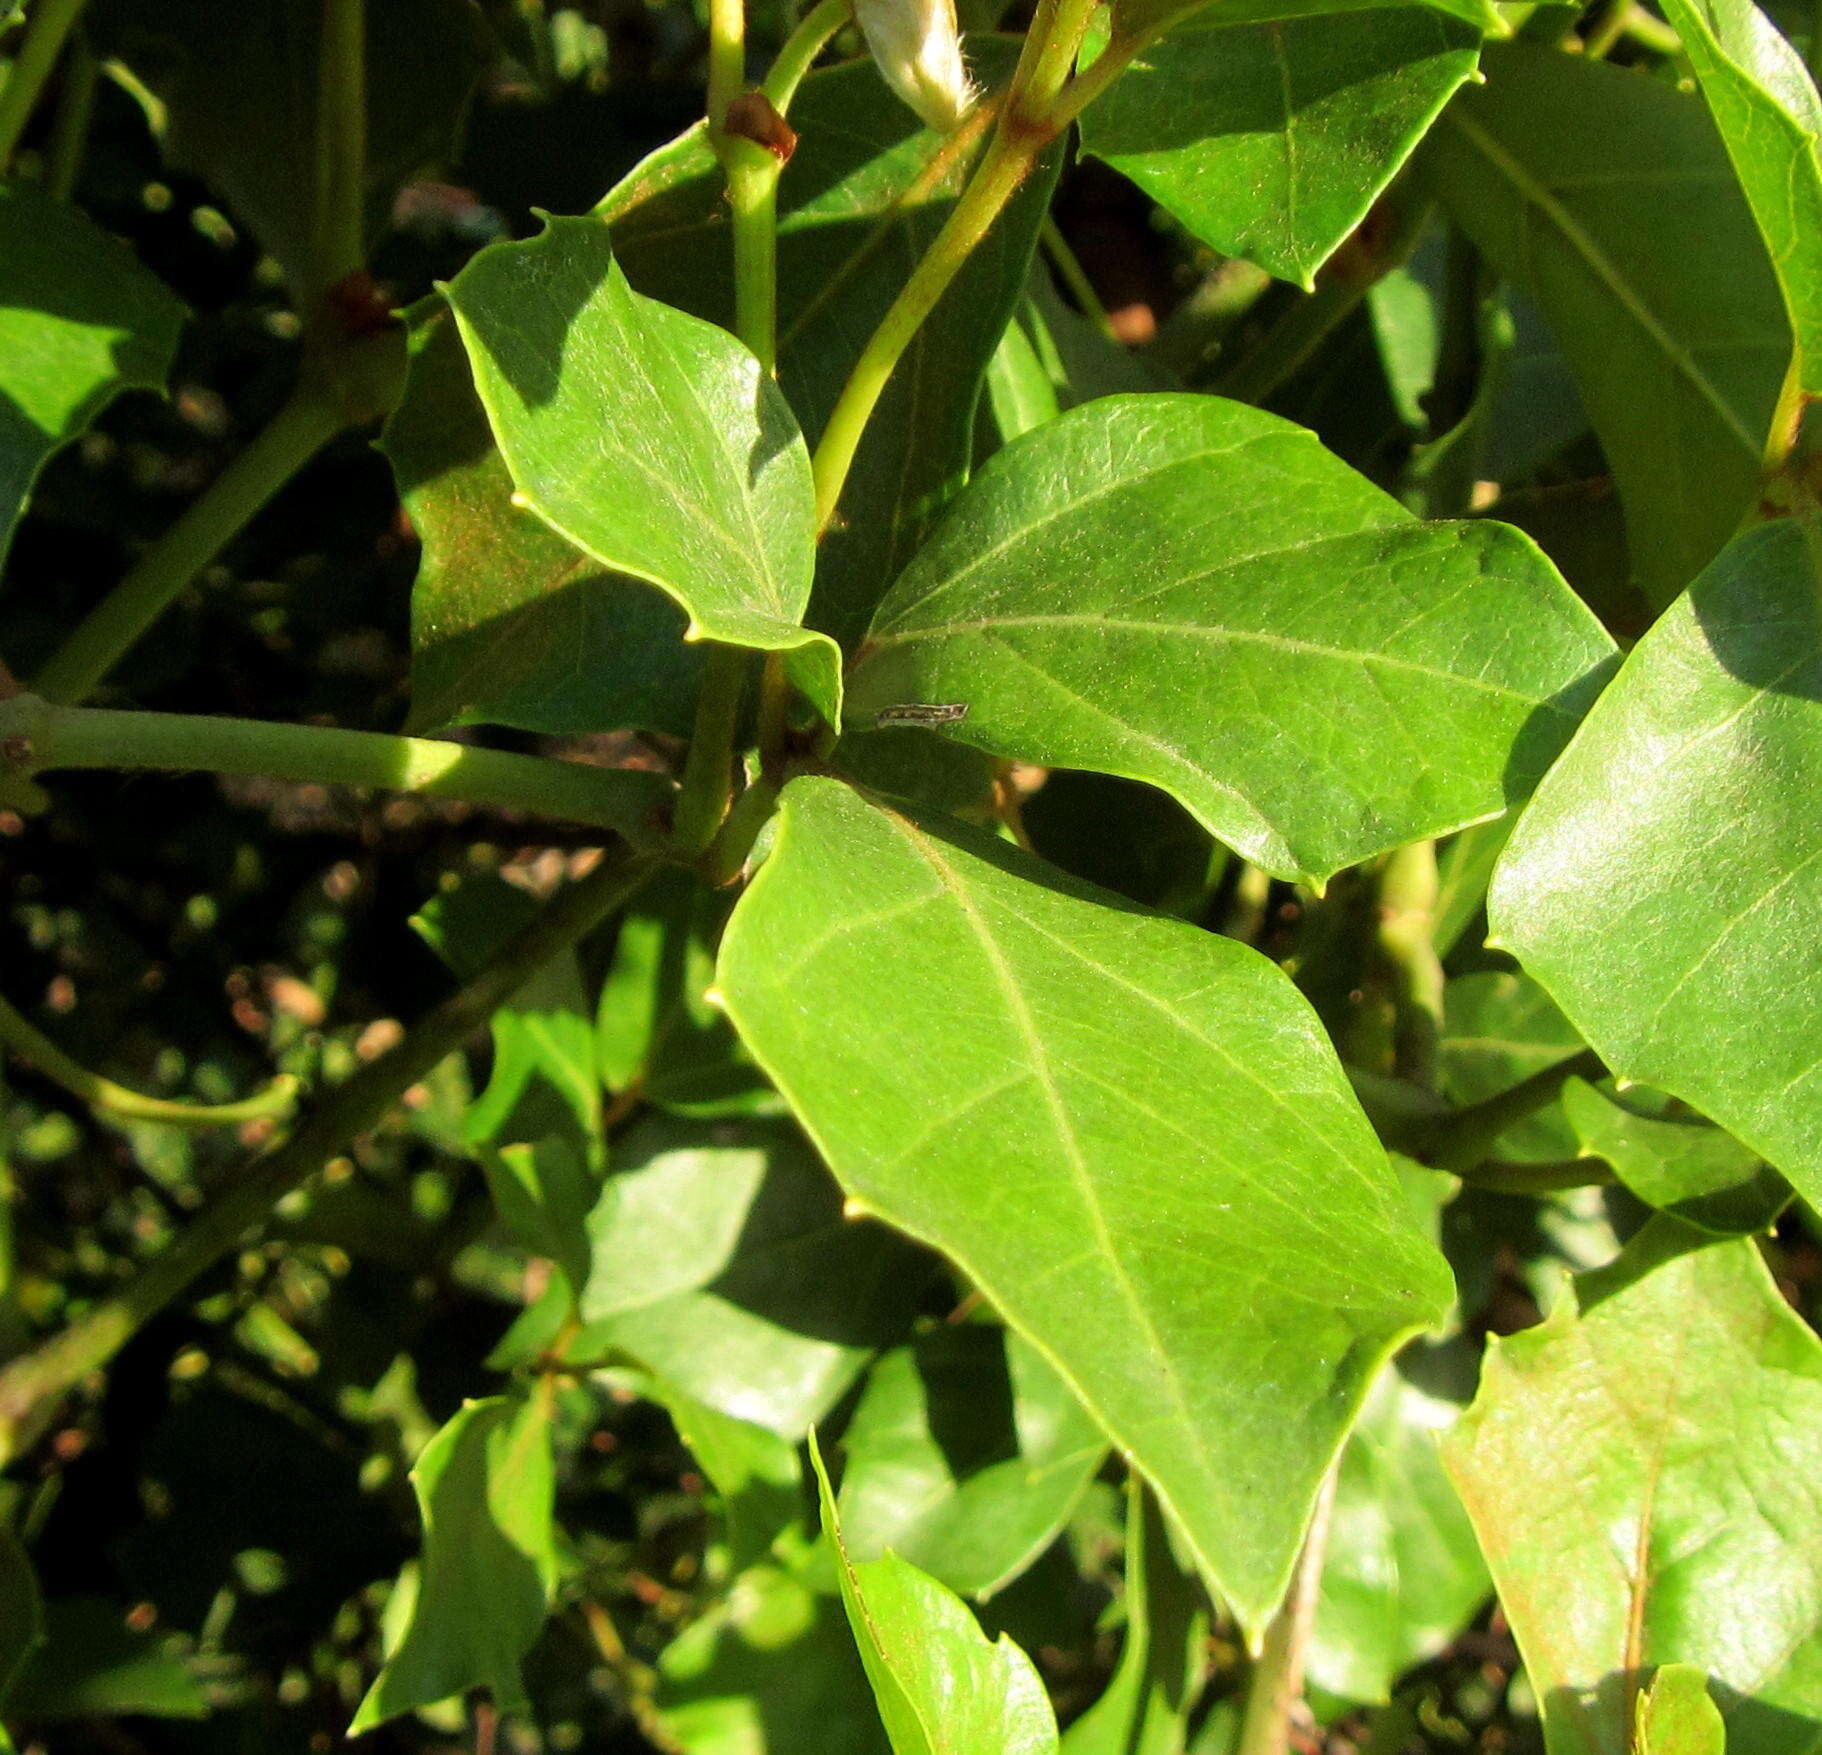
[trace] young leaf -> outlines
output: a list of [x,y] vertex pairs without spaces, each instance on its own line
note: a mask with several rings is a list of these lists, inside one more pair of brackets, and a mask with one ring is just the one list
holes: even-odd
[[1620,1095],[1575,1078],[1562,1091],[1562,1112],[1584,1155],[1605,1159],[1625,1186],[1646,1203],[1700,1229],[1721,1234],[1751,1234],[1768,1229],[1792,1197],[1787,1180],[1734,1138],[1696,1116],[1666,1114],[1660,1098],[1656,1114],[1644,1105],[1649,1094],[1636,1087]]
[[875,1350],[900,1338],[928,1278],[928,1261],[881,1227],[844,1220],[839,1193],[796,1129],[782,1122],[689,1123],[654,1117],[615,1141],[616,1166],[587,1225],[595,1254],[581,1311],[587,1326],[571,1355],[617,1348],[708,1407],[796,1440],[841,1397]]
[[723,945],[719,981],[732,1017],[860,1206],[942,1250],[1053,1364],[1155,1487],[1205,1573],[1251,1629],[1269,1617],[1285,1587],[1319,1483],[1379,1362],[1398,1340],[1441,1313],[1452,1289],[1440,1258],[1421,1238],[1313,1013],[1275,966],[1239,944],[1123,905],[959,825],[919,824],[822,778],[789,785],[775,849],[737,908]]
[[185,316],[184,306],[163,282],[141,267],[125,244],[101,230],[80,211],[33,188],[14,183],[0,186],[0,557],[4,552],[42,464],[58,446],[77,436],[117,393],[130,387],[163,388]]
[[1665,0],[1665,13],[1679,35],[1769,251],[1782,288],[1795,337],[1797,384],[1810,395],[1822,394],[1822,159],[1818,155],[1818,136],[1822,134],[1822,101],[1801,55],[1752,0]]
[[1249,24],[1231,24],[1224,4],[1200,12],[1143,53],[1083,116],[1083,146],[1121,170],[1203,242],[1304,286],[1366,214],[1451,96],[1475,71],[1480,31],[1416,5]]
[[1450,1429],[1461,1410],[1455,1402],[1427,1390],[1395,1367],[1378,1379],[1342,1456],[1330,1522],[1320,1594],[1305,1662],[1310,1682],[1344,1700],[1385,1703],[1395,1682],[1412,1666],[1437,1654],[1456,1637],[1491,1593],[1491,1583],[1468,1517],[1442,1466],[1436,1440]]
[[[319,191],[315,115],[324,7],[316,0],[193,0],[147,7],[138,0],[93,0],[86,18],[100,56],[121,59],[164,106],[164,143],[172,163],[203,176],[232,202],[233,209],[297,284],[305,279]],[[458,122],[489,53],[479,16],[461,0],[386,0],[365,7],[367,88],[366,156],[368,229],[375,234],[387,222],[398,186],[447,158]]]
[[[811,74],[791,109],[799,142],[778,188],[779,383],[812,442],[819,435],[862,348],[951,210],[972,166],[972,154],[947,145],[896,102],[882,101],[879,75],[868,59]],[[841,521],[823,536],[809,621],[848,644],[858,638],[886,585],[916,550],[939,507],[967,475],[984,375],[1027,277],[1037,233],[1054,187],[1061,152],[1053,150],[1027,180],[916,333],[867,428],[844,489]],[[724,325],[732,320],[726,178],[700,129],[656,153],[602,203],[622,265],[638,290]],[[989,89],[1011,72],[1017,39],[974,37],[966,48],[976,78]]]
[[1176,1563],[1168,1531],[1152,1496],[1132,1477],[1129,1488],[1124,1587],[1126,1627],[1118,1665],[1100,1698],[1069,1727],[1062,1740],[1063,1755],[1182,1755],[1187,1715],[1207,1667],[1208,1610],[1198,1583]]
[[1492,1344],[1477,1400],[1445,1443],[1444,1458],[1473,1520],[1541,1706],[1551,1755],[1623,1755],[1630,1747],[1637,1698],[1654,1668],[1675,1663],[1699,1664],[1719,1685],[1733,1755],[1810,1749],[1822,1733],[1822,1491],[1822,1344],[1782,1299],[1751,1240],[1716,1241],[1660,1217],[1608,1269],[1576,1279],[1573,1292],[1542,1326]]
[[1425,152],[1438,192],[1457,223],[1497,268],[1535,297],[1555,331],[1618,484],[1638,583],[1655,604],[1667,603],[1717,553],[1755,497],[1766,436],[1791,354],[1791,336],[1775,277],[1725,153],[1698,100],[1663,83],[1601,62],[1526,46],[1497,46],[1483,55],[1486,87],[1461,93],[1431,136]]
[[842,1600],[894,1755],[1056,1755],[1058,1740],[1054,1714],[1045,1687],[1028,1657],[1006,1634],[991,1644],[967,1607],[943,1585],[891,1553],[872,1561],[854,1561],[845,1548],[834,1494],[813,1434],[810,1452],[819,1482],[824,1525],[835,1551]]
[[1722,1755],[1725,1748],[1725,1720],[1708,1691],[1706,1674],[1697,1667],[1684,1664],[1664,1664],[1639,1700],[1635,1746],[1638,1755]]
[[668,1411],[677,1431],[720,1496],[727,1537],[730,1567],[737,1573],[759,1559],[784,1529],[800,1521],[804,1506],[797,1446],[772,1430],[731,1417],[679,1391],[661,1379],[653,1379],[650,1392]]
[[487,249],[447,289],[493,431],[517,489],[534,512],[601,565],[651,580],[690,613],[691,637],[784,652],[798,684],[826,716],[836,713],[840,686],[837,648],[801,625],[815,563],[814,508],[807,449],[782,393],[753,356],[724,330],[634,292],[614,259],[608,229],[594,218],[551,219],[537,239]]
[[842,1442],[845,1459],[839,1503],[848,1552],[864,1561],[890,1549],[959,1593],[987,1598],[1023,1572],[1060,1532],[1106,1454],[1105,1436],[1038,1351],[1016,1334],[988,1326],[970,1325],[938,1329],[876,1362]]
[[492,437],[455,324],[439,300],[415,311],[405,399],[387,422],[381,441],[424,552],[412,597],[412,731],[426,731],[454,724],[493,723],[543,733],[574,733],[636,727],[684,735],[692,722],[700,653],[683,642],[686,620],[671,599],[643,582],[605,570],[513,500],[513,481]]
[[1003,756],[1118,774],[1164,787],[1230,846],[1274,874],[1317,882],[1373,853],[1496,815],[1527,795],[1594,696],[1613,645],[1528,539],[1494,523],[1425,524],[1323,450],[1312,435],[1262,411],[1200,395],[1107,397],[1033,431],[989,461],[885,599],[850,676],[850,715],[861,725],[895,702],[962,702],[968,713],[944,733]]
[[1640,642],[1520,821],[1496,874],[1489,903],[1494,942],[1521,958],[1614,1072],[1679,1096],[1775,1165],[1811,1200],[1822,1198],[1822,1058],[1814,1023],[1822,1004],[1822,963],[1810,925],[1822,907],[1822,800],[1809,780],[1822,762],[1822,598],[1818,597],[1819,524],[1788,519],[1752,530],[1735,541]]
[[422,1574],[405,1634],[362,1701],[349,1730],[355,1736],[399,1714],[479,1687],[509,1710],[526,1703],[519,1665],[542,1629],[558,1570],[553,1514],[554,1482],[549,1408],[541,1398],[497,1397],[467,1404],[427,1445],[411,1474],[425,1526]]

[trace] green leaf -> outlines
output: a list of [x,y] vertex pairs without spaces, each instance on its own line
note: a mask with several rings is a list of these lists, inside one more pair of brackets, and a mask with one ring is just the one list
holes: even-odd
[[1457,223],[1499,270],[1535,298],[1555,332],[1619,487],[1637,581],[1655,604],[1667,603],[1719,550],[1755,498],[1764,443],[1791,354],[1791,335],[1772,268],[1721,143],[1699,100],[1651,78],[1583,57],[1515,45],[1490,48],[1482,58],[1488,84],[1460,94],[1431,136],[1425,155],[1438,192]]
[[608,230],[595,218],[552,218],[537,239],[484,250],[447,288],[482,402],[516,487],[529,508],[600,565],[650,580],[674,597],[690,615],[689,637],[783,652],[799,685],[826,716],[837,713],[840,657],[831,641],[800,626],[815,564],[815,519],[808,453],[787,402],[755,358],[724,330],[632,291],[614,257]]
[[1696,1666],[1669,1663],[1661,1667],[1639,1702],[1635,1745],[1638,1755],[1723,1755],[1725,1747],[1725,1720],[1709,1693],[1706,1674]]
[[1042,1351],[1156,1488],[1207,1576],[1255,1630],[1282,1595],[1318,1485],[1378,1364],[1397,1340],[1440,1314],[1451,1292],[1441,1260],[1421,1238],[1313,1013],[1278,969],[1240,944],[1117,903],[972,830],[914,822],[821,778],[789,785],[774,851],[737,908],[723,945],[719,981],[732,1017],[860,1206],[949,1254],[1006,1320]]
[[554,1476],[548,1403],[542,1398],[497,1397],[467,1404],[426,1446],[411,1474],[424,1524],[423,1570],[408,1626],[356,1712],[349,1734],[359,1734],[401,1713],[485,1687],[499,1707],[513,1710],[526,1704],[519,1666],[542,1629],[559,1570],[553,1521]]
[[[799,144],[780,180],[778,244],[780,385],[812,443],[818,437],[861,350],[949,213],[972,165],[896,101],[883,101],[878,72],[865,58],[809,76],[791,108]],[[809,621],[849,645],[860,635],[885,586],[916,550],[936,511],[967,475],[986,370],[1027,279],[1033,248],[1061,159],[1059,148],[1046,154],[916,333],[869,423],[843,491],[841,521],[823,537]],[[700,129],[654,154],[601,204],[627,275],[639,290],[727,326],[732,320],[726,180]],[[1015,38],[973,37],[966,48],[974,74],[988,88],[1004,80],[1019,49]]]
[[670,1414],[678,1433],[718,1492],[726,1528],[730,1568],[737,1573],[761,1558],[780,1533],[801,1520],[805,1505],[797,1446],[772,1430],[731,1417],[675,1389],[661,1379],[653,1379],[652,1392]]
[[1526,537],[1492,523],[1425,524],[1322,449],[1313,436],[1267,413],[1207,396],[1107,397],[1035,430],[990,460],[886,598],[850,676],[850,715],[860,724],[897,702],[966,703],[967,715],[944,733],[1002,756],[1123,775],[1164,787],[1230,846],[1274,874],[1316,882],[1377,852],[1494,816],[1524,797],[1571,732],[1610,660],[1611,642]]
[[1445,1444],[1444,1458],[1474,1522],[1539,1702],[1552,1755],[1626,1755],[1637,1695],[1660,1664],[1698,1664],[1717,1684],[1732,1755],[1809,1750],[1822,1738],[1822,1584],[1814,1563],[1822,1538],[1822,1344],[1783,1300],[1750,1239],[1719,1241],[1656,1218],[1611,1268],[1583,1277],[1544,1325],[1491,1346],[1478,1399]]
[[1822,1058],[1814,1024],[1822,1003],[1822,965],[1811,924],[1822,909],[1822,800],[1811,780],[1822,761],[1822,615],[1816,554],[1822,526],[1788,519],[1740,536],[1643,638],[1519,823],[1496,874],[1489,905],[1493,936],[1544,985],[1613,1072],[1678,1096],[1782,1170],[1811,1201],[1822,1198]]
[[56,448],[79,435],[116,394],[129,387],[163,388],[185,316],[184,306],[162,281],[141,267],[125,243],[104,232],[78,209],[14,182],[0,187],[0,552],[2,556],[42,465]]
[[[1221,14],[1226,25],[1268,23],[1314,19],[1330,20],[1360,12],[1385,12],[1387,0],[1220,0]],[[1165,28],[1179,28],[1187,21],[1198,23],[1209,0],[1114,0],[1111,17],[1116,34],[1129,39]],[[1492,0],[1414,0],[1414,4],[1470,25],[1482,33],[1498,37],[1511,35],[1511,27]]]
[[1818,136],[1822,134],[1822,101],[1801,55],[1752,0],[1665,0],[1665,15],[1677,31],[1768,248],[1782,288],[1796,342],[1797,384],[1811,394],[1822,394],[1822,160],[1818,156]]
[[1058,1535],[1106,1454],[1106,1440],[1067,1386],[1035,1349],[1015,1334],[985,1325],[941,1328],[887,1355],[874,1366],[846,1433],[840,1505],[847,1550],[858,1559],[869,1560],[890,1549],[959,1593],[987,1598],[1021,1574]]
[[455,326],[439,300],[414,312],[411,361],[404,399],[385,427],[382,442],[405,506],[424,548],[412,596],[412,730],[426,731],[454,724],[493,723],[554,735],[636,727],[684,735],[691,725],[700,654],[684,643],[685,617],[669,599],[645,583],[603,569],[513,500],[511,475],[496,448]]
[[1167,1529],[1151,1496],[1133,1479],[1129,1481],[1129,1505],[1125,1559],[1126,1628],[1118,1666],[1099,1699],[1069,1727],[1062,1740],[1063,1755],[1183,1755],[1187,1717],[1207,1667],[1208,1612],[1197,1582],[1176,1563]]
[[1083,146],[1123,172],[1205,244],[1311,289],[1316,271],[1357,226],[1452,95],[1474,73],[1481,32],[1426,8],[1411,6],[1255,23],[1230,23],[1225,3],[1200,12],[1142,53],[1083,117]]
[[[315,116],[323,10],[320,0],[172,0],[152,7],[135,0],[92,0],[86,22],[101,56],[121,59],[163,105],[165,150],[172,164],[205,176],[297,285],[306,282],[318,191]],[[398,186],[447,159],[470,93],[490,55],[476,11],[462,0],[387,0],[365,8],[367,88],[367,230],[374,236],[388,223]]]
[[1025,1653],[1006,1634],[990,1643],[967,1607],[947,1588],[892,1553],[868,1562],[852,1559],[844,1545],[834,1493],[813,1435],[810,1450],[820,1487],[824,1525],[835,1551],[842,1600],[894,1755],[1055,1755],[1058,1745],[1055,1717],[1044,1685]]
[[[1392,1685],[1412,1666],[1436,1655],[1454,1640],[1491,1593],[1491,1582],[1467,1515],[1443,1468],[1436,1443],[1461,1412],[1456,1401],[1430,1391],[1400,1368],[1382,1373],[1342,1454],[1317,1606],[1305,1662],[1309,1679],[1328,1693],[1350,1701],[1379,1704],[1390,1700]],[[1430,1365],[1446,1355],[1419,1356]]]
[[1791,1198],[1791,1188],[1782,1176],[1730,1136],[1695,1115],[1666,1113],[1662,1099],[1653,1110],[1644,1106],[1648,1093],[1636,1088],[1620,1095],[1578,1079],[1570,1081],[1562,1093],[1562,1111],[1584,1154],[1606,1160],[1627,1188],[1648,1204],[1701,1229],[1722,1234],[1750,1234],[1768,1229]]
[[736,1579],[725,1598],[666,1647],[659,1658],[659,1713],[665,1733],[686,1755],[884,1755],[886,1740],[869,1700],[866,1677],[839,1604],[800,1576],[774,1565],[754,1567]]
[[7,1522],[0,1517],[0,1709],[7,1705],[11,1692],[43,1641],[43,1605],[34,1569],[28,1555]]
[[687,1123],[658,1117],[639,1124],[615,1142],[615,1169],[588,1224],[595,1256],[581,1310],[587,1326],[571,1355],[586,1358],[591,1349],[619,1349],[706,1406],[796,1440],[835,1404],[876,1349],[900,1338],[928,1278],[928,1265],[912,1248],[879,1227],[844,1219],[839,1192],[794,1127],[778,1122]]
[[56,1598],[44,1606],[44,1642],[23,1669],[6,1703],[9,1714],[34,1723],[135,1715],[168,1719],[198,1720],[209,1716],[210,1702],[183,1654],[184,1640],[166,1634],[135,1631],[123,1606],[93,1597]]

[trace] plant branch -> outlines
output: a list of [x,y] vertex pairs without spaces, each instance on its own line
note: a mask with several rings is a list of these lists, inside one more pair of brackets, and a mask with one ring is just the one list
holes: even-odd
[[1337,1479],[1337,1467],[1332,1465],[1324,1478],[1286,1600],[1266,1628],[1260,1650],[1248,1680],[1244,1712],[1235,1755],[1289,1755],[1292,1716],[1303,1694],[1305,1652],[1316,1611]]
[[177,520],[79,626],[34,680],[37,693],[49,700],[74,703],[88,696],[193,580],[278,492],[345,424],[344,411],[332,395],[313,378],[300,385],[286,405]]
[[819,0],[793,30],[779,51],[760,88],[779,116],[786,116],[801,82],[825,47],[852,18],[852,0]]
[[675,810],[673,842],[679,855],[692,859],[708,846],[727,813],[734,782],[734,745],[749,659],[747,649],[717,644],[709,648],[684,775]]
[[647,858],[611,859],[560,893],[473,978],[436,1007],[391,1050],[370,1062],[330,1093],[286,1142],[260,1157],[129,1282],[48,1342],[0,1370],[0,1466],[18,1457],[44,1430],[62,1400],[86,1375],[103,1367],[139,1329],[267,1221],[278,1202],[308,1181],[353,1139],[377,1126],[403,1095],[471,1037],[548,960],[573,945],[619,908],[649,873]]
[[1436,1084],[1437,1053],[1442,1031],[1445,974],[1434,943],[1439,886],[1435,844],[1427,839],[1401,848],[1386,857],[1379,879],[1379,946],[1391,970],[1396,1013],[1394,1070],[1397,1076],[1428,1090]]
[[656,840],[669,785],[658,775],[390,734],[229,718],[58,706],[26,694],[0,703],[0,779],[29,780],[41,772],[90,769],[177,772],[207,771],[407,792],[543,816],[611,831],[638,845]]
[[46,189],[59,200],[71,200],[80,174],[91,122],[101,62],[82,31],[72,36],[64,61],[62,85],[47,150]]
[[289,1075],[280,1075],[262,1091],[249,1098],[218,1105],[193,1104],[149,1097],[94,1073],[61,1050],[5,999],[0,997],[0,1045],[10,1049],[17,1058],[79,1100],[111,1117],[195,1129],[234,1125],[284,1114],[296,1105],[299,1081]]
[[20,48],[0,89],[0,176],[10,175],[17,149],[44,87],[87,0],[38,0],[31,10]]
[[1593,1050],[1584,1050],[1536,1073],[1512,1087],[1478,1103],[1458,1109],[1422,1128],[1417,1153],[1427,1165],[1470,1180],[1470,1173],[1487,1158],[1489,1150],[1501,1133],[1553,1102],[1571,1078],[1601,1079],[1608,1069]]

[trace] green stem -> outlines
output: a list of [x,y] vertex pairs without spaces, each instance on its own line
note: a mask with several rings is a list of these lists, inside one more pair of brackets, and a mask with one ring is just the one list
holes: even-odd
[[724,128],[728,107],[745,87],[745,21],[744,0],[709,0],[709,36],[707,113],[711,133],[719,135]]
[[1435,947],[1436,910],[1440,891],[1435,843],[1423,840],[1396,850],[1386,858],[1380,874],[1378,943],[1391,969],[1396,1011],[1394,1070],[1397,1076],[1426,1089],[1436,1084],[1437,1053],[1442,1031],[1445,974]]
[[573,945],[615,911],[648,875],[648,861],[630,858],[608,862],[563,891],[469,982],[435,1008],[392,1049],[367,1064],[332,1092],[284,1144],[256,1160],[127,1284],[42,1346],[0,1370],[0,1466],[15,1458],[40,1435],[64,1396],[89,1374],[103,1367],[141,1327],[268,1220],[278,1202],[306,1182],[355,1138],[379,1125],[402,1096],[470,1038],[548,960]]
[[87,0],[39,0],[31,11],[22,43],[0,90],[0,176],[10,175],[17,149],[40,95],[58,60],[68,37]]
[[188,1104],[146,1096],[89,1071],[61,1050],[5,999],[0,997],[0,1045],[80,1101],[117,1118],[197,1129],[237,1125],[286,1113],[296,1104],[298,1080],[282,1074],[263,1090],[250,1098],[219,1105]]
[[99,60],[83,33],[77,33],[71,40],[64,64],[62,88],[47,153],[46,187],[59,200],[68,201],[73,197],[86,148],[100,68]]
[[705,881],[716,887],[733,882],[743,868],[762,829],[774,812],[780,788],[775,781],[762,776],[746,788],[735,802],[714,839],[704,853],[700,868]]
[[89,695],[185,589],[258,512],[344,425],[344,414],[332,396],[312,382],[300,387],[276,416],[146,552],[113,591],[84,620],[34,680],[37,693],[52,701],[77,702]]
[[1085,317],[1106,340],[1121,345],[1105,306],[1053,216],[1047,213],[1042,223],[1041,241],[1052,268]]
[[1610,1165],[1598,1158],[1578,1158],[1565,1160],[1530,1162],[1487,1160],[1469,1168],[1454,1172],[1464,1182],[1474,1187],[1496,1192],[1535,1196],[1576,1188],[1613,1184],[1617,1179]]
[[1317,1606],[1336,1483],[1336,1468],[1330,1467],[1321,1487],[1287,1598],[1268,1625],[1247,1683],[1245,1709],[1234,1755],[1289,1755],[1292,1715],[1303,1694],[1305,1653]]
[[824,48],[852,18],[852,0],[819,0],[791,32],[777,55],[760,88],[780,117],[787,115],[799,85]]
[[1022,66],[1008,101],[1008,110],[1025,123],[1042,124],[1048,121],[1069,78],[1099,0],[1056,0],[1040,34],[1037,20],[1032,27],[1039,49],[1027,68]]
[[887,311],[853,367],[820,438],[812,460],[819,529],[826,529],[835,517],[840,497],[867,423],[905,349],[1024,180],[1047,139],[1027,130],[1009,131],[1002,120],[980,163],[938,234]]
[[324,292],[364,266],[366,255],[367,114],[365,36],[365,0],[324,0],[317,85],[315,222],[310,260],[312,309]]
[[773,153],[752,141],[726,137],[718,147],[726,175],[732,224],[735,277],[736,333],[758,359],[768,375],[775,374],[777,350],[776,236],[777,224],[776,194],[782,163]]
[[669,788],[659,775],[383,733],[216,717],[57,706],[23,694],[0,704],[0,777],[29,778],[43,771],[103,769],[231,773],[294,781],[402,791],[557,819],[612,831],[639,845],[654,842]]
[[1599,1079],[1606,1075],[1606,1066],[1592,1050],[1585,1050],[1534,1074],[1504,1092],[1440,1118],[1424,1131],[1419,1155],[1430,1166],[1464,1177],[1487,1158],[1490,1148],[1501,1133],[1554,1101],[1570,1078]]
[[706,849],[726,816],[733,789],[734,745],[749,656],[745,648],[717,645],[710,649],[703,676],[689,751],[674,817],[673,845],[681,856],[691,859]]

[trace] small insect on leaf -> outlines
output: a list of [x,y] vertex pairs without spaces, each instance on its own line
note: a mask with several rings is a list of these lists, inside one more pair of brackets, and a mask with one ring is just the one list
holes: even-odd
[[968,702],[946,703],[909,703],[882,707],[877,712],[875,722],[876,729],[909,726],[937,726],[957,723],[967,716],[969,709]]

